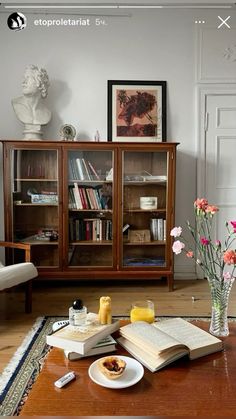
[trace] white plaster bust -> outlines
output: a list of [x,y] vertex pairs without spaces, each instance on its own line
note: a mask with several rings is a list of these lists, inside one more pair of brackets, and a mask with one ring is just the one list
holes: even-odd
[[12,106],[19,121],[25,124],[24,138],[31,139],[41,138],[42,135],[41,126],[47,124],[51,119],[51,111],[44,105],[43,100],[47,95],[49,84],[49,79],[45,69],[40,69],[34,65],[28,65],[25,71],[24,78],[22,85],[23,87],[23,96],[12,99]]

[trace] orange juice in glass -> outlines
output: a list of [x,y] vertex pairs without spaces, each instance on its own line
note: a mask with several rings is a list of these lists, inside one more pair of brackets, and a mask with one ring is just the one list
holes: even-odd
[[155,319],[154,303],[150,300],[145,300],[141,301],[137,301],[133,303],[131,308],[130,315],[130,319],[131,323],[138,321],[144,321],[149,323],[153,323]]

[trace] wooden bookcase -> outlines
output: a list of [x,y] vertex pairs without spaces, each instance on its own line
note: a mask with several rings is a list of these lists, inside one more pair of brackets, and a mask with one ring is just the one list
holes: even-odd
[[[4,172],[5,240],[10,241],[18,241],[32,244],[32,260],[39,269],[39,278],[90,280],[102,279],[121,280],[149,280],[167,277],[169,289],[173,290],[173,266],[172,241],[169,233],[174,224],[176,153],[177,143],[152,143],[82,142],[3,140]],[[20,255],[16,252],[8,256],[11,260],[20,261]]]

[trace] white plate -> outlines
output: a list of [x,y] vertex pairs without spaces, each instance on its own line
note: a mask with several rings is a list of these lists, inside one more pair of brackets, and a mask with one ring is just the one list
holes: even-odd
[[99,359],[92,363],[89,368],[88,373],[90,377],[95,383],[104,387],[115,389],[120,389],[128,387],[133,385],[140,381],[143,376],[144,372],[143,366],[136,360],[132,358],[124,356],[120,356],[118,357],[126,362],[126,368],[124,374],[120,378],[113,380],[108,379],[98,368],[98,363],[102,358]]

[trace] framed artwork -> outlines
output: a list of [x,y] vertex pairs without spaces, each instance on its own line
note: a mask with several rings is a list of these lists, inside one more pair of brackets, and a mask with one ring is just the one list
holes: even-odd
[[123,141],[158,142],[166,141],[166,81],[126,81],[108,80],[108,141]]

